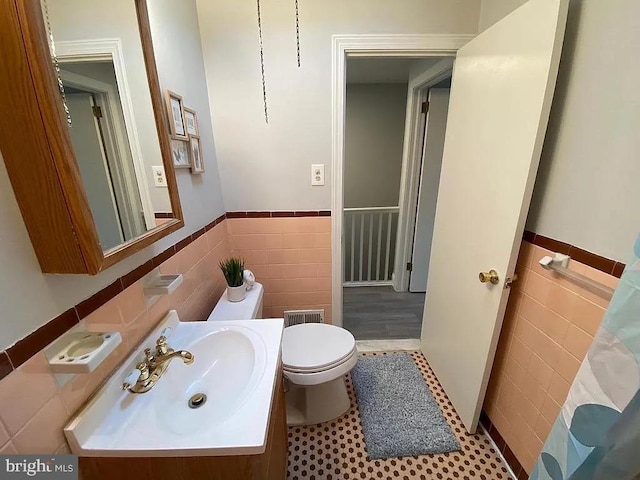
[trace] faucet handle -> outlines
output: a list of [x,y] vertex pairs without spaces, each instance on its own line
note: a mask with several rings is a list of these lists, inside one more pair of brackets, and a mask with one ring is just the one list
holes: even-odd
[[158,354],[163,355],[167,354],[168,351],[167,340],[166,336],[162,335],[157,339],[156,344],[156,350]]
[[127,390],[131,388],[132,386],[136,384],[143,372],[139,369],[137,368],[133,370],[126,376],[122,385],[122,390]]
[[126,376],[122,385],[122,390],[127,390],[131,388],[135,385],[140,381],[146,381],[149,377],[149,368],[146,362],[141,362],[137,364],[135,369],[133,370]]

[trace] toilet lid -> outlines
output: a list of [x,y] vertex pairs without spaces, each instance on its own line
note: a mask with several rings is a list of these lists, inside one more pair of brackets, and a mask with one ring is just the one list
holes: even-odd
[[355,340],[352,334],[345,329],[332,325],[317,323],[307,323],[284,328],[282,347],[282,356],[284,367],[300,370],[317,370],[335,364],[352,353],[355,347]]

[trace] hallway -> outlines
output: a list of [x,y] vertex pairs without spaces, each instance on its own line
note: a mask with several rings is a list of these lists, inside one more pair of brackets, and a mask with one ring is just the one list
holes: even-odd
[[395,292],[391,286],[380,286],[376,287],[348,287],[343,289],[343,326],[353,334],[357,340],[407,339],[420,337],[425,294],[421,293]]

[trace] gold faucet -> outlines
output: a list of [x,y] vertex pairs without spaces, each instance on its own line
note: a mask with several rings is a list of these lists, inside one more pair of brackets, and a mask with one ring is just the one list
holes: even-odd
[[158,338],[156,342],[156,351],[154,355],[149,347],[144,350],[145,356],[145,360],[139,363],[134,371],[125,380],[122,386],[122,390],[128,390],[133,393],[145,393],[152,389],[166,370],[171,360],[175,358],[181,358],[185,364],[191,364],[194,360],[194,354],[185,350],[175,351],[167,346],[167,338],[163,335]]

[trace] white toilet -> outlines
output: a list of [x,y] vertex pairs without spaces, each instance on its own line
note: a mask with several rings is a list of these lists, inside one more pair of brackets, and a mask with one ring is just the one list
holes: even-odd
[[[353,335],[346,330],[332,325],[315,323],[306,323],[285,328],[282,345],[282,358],[284,375],[288,381],[288,389],[286,393],[287,407],[287,424],[292,425],[305,425],[321,423],[337,418],[349,409],[350,402],[343,376],[354,367],[357,361],[357,352]],[[243,302],[228,302],[225,291],[207,321],[219,320],[254,319],[262,318],[263,292],[263,285],[256,283],[247,293]]]

